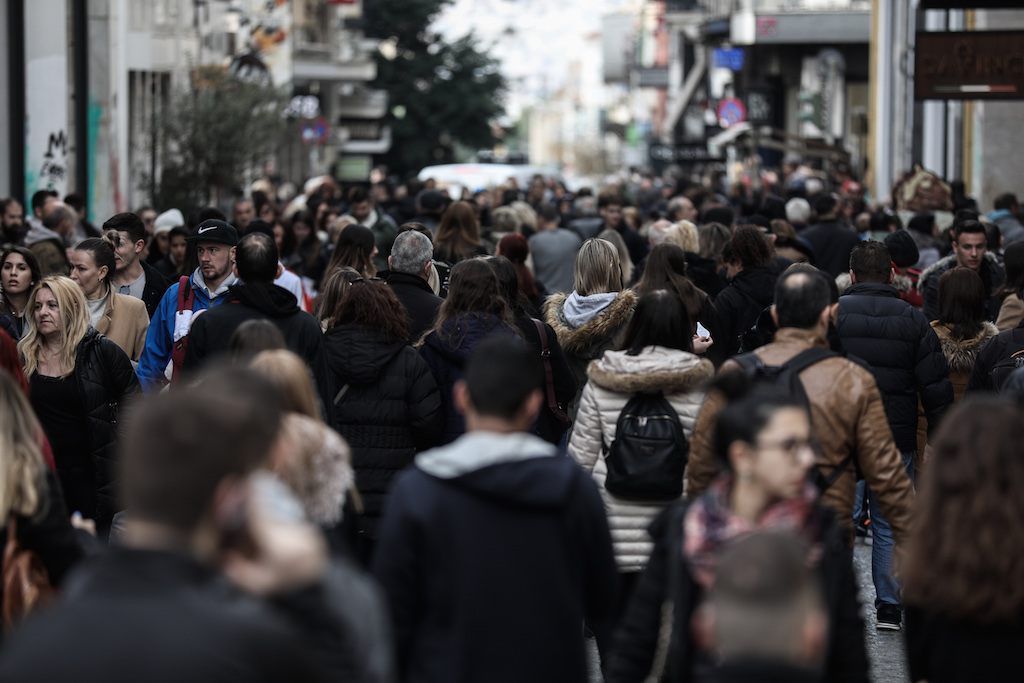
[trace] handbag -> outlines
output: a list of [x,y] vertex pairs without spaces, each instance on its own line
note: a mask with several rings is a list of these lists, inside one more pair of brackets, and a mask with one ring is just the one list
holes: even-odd
[[562,432],[568,430],[572,425],[572,421],[559,405],[555,396],[553,372],[550,361],[551,353],[545,328],[543,322],[534,318],[533,321],[538,331],[542,350],[541,355],[544,367],[547,402],[547,407]]
[[7,540],[4,551],[2,568],[3,582],[2,614],[4,634],[8,634],[30,613],[53,600],[55,593],[46,569],[39,555],[33,551],[21,547],[17,539],[16,517],[12,514],[9,519],[7,527]]

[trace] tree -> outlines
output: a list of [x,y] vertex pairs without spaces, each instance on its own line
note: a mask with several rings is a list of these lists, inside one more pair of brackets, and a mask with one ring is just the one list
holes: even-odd
[[279,90],[232,78],[222,70],[202,69],[195,72],[191,89],[172,92],[168,103],[157,114],[148,138],[157,158],[155,178],[150,170],[140,172],[141,186],[150,189],[152,204],[163,207],[177,207],[186,212],[214,203],[222,192],[242,184],[248,176],[272,156],[283,138],[287,126],[281,115],[287,104],[287,96]]
[[472,34],[450,43],[429,29],[431,22],[451,0],[379,0],[366,4],[367,33],[381,39],[385,47],[376,56],[378,71],[374,87],[389,92],[390,110],[383,122],[392,128],[392,148],[377,159],[398,174],[412,173],[427,165],[454,162],[456,144],[471,149],[489,148],[497,142],[490,123],[504,112],[502,100],[506,86],[497,61],[481,50]]

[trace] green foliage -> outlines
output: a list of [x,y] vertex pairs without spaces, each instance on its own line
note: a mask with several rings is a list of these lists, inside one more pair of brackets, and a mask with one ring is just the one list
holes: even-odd
[[288,99],[285,92],[232,79],[224,72],[205,70],[194,76],[192,89],[172,93],[168,104],[157,115],[154,128],[146,138],[155,141],[158,162],[156,183],[148,170],[140,173],[143,188],[151,189],[153,205],[191,210],[213,203],[222,191],[227,191],[240,184],[272,156],[283,138],[286,128],[282,115]]
[[[430,30],[430,23],[450,0],[377,0],[366,4],[369,34],[391,43],[394,48],[394,59],[389,59],[382,53],[376,54],[378,75],[373,87],[389,91],[391,110],[383,122],[392,128],[393,142],[390,152],[377,159],[399,174],[412,173],[427,165],[453,162],[456,144],[471,149],[491,147],[497,142],[490,123],[504,112],[502,97],[506,89],[506,82],[499,70],[499,63],[482,50],[471,35],[449,44]],[[400,118],[395,116],[396,107],[405,114]]]

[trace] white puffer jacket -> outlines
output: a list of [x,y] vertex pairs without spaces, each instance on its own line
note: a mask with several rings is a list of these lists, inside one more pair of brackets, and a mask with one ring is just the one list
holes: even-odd
[[706,393],[705,386],[715,373],[711,362],[688,352],[651,345],[636,356],[628,356],[625,351],[607,351],[601,359],[591,363],[588,369],[588,381],[584,389],[568,449],[569,454],[595,478],[605,500],[616,560],[621,572],[640,571],[645,567],[653,547],[647,529],[652,520],[668,504],[644,504],[619,500],[608,494],[604,487],[607,469],[602,452],[602,438],[607,445],[614,441],[617,422],[622,409],[635,393],[661,391],[677,412],[687,438],[691,437]]

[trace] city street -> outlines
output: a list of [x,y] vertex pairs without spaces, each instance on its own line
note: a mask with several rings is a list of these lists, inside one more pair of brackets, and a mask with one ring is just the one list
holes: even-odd
[[[877,632],[874,626],[874,613],[873,604],[875,593],[871,578],[871,539],[858,539],[854,553],[854,564],[860,588],[865,624],[867,654],[871,665],[871,676],[873,683],[902,683],[909,680],[903,645],[903,637],[902,632],[897,633],[885,631]],[[588,642],[589,662],[592,674],[590,683],[601,683],[602,679],[597,670],[598,657],[595,642],[591,638]]]

